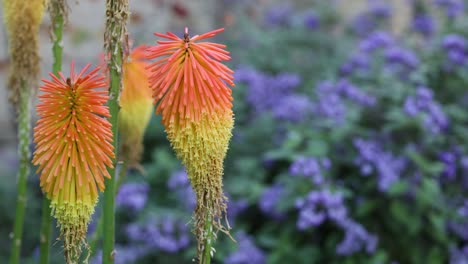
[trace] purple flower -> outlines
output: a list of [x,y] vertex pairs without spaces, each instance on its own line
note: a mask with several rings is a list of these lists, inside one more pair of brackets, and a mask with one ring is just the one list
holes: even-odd
[[375,171],[378,175],[378,187],[380,191],[387,191],[394,183],[398,181],[402,172],[406,165],[406,159],[395,157],[392,153],[383,151],[380,145],[373,141],[357,138],[352,142],[359,152],[359,156],[355,159],[355,163],[360,166],[361,171],[364,176],[366,176]]
[[344,63],[340,68],[340,72],[341,76],[346,76],[352,74],[353,72],[364,73],[368,72],[370,68],[371,63],[371,59],[369,55],[366,53],[359,52],[351,55],[347,62]]
[[387,68],[391,71],[405,78],[420,65],[420,61],[416,54],[411,50],[404,48],[394,46],[386,49],[384,55],[386,63]]
[[465,65],[467,61],[468,56],[467,43],[466,39],[463,36],[455,34],[446,35],[442,41],[442,46],[446,54],[447,60],[447,65],[448,71],[460,65]]
[[438,134],[442,132],[448,128],[449,124],[449,119],[443,111],[440,105],[434,100],[432,91],[426,87],[422,86],[417,88],[416,95],[407,97],[404,104],[404,110],[409,116],[414,117],[419,115],[423,115],[424,126],[428,129],[434,134]]
[[443,162],[444,166],[444,171],[442,172],[442,176],[446,179],[450,180],[454,180],[456,176],[457,164],[457,157],[455,153],[446,151],[445,152],[441,152],[439,155],[439,159]]
[[468,242],[468,200],[467,198],[462,205],[458,209],[457,207],[456,215],[455,219],[450,220],[448,224],[448,227],[451,232],[455,234],[461,239]]
[[231,224],[234,223],[236,217],[246,209],[249,205],[248,201],[245,199],[234,200],[231,198],[229,198],[228,201],[227,213],[228,219]]
[[468,264],[468,245],[466,245],[461,248],[452,248],[450,251],[450,264]]
[[365,93],[357,87],[352,84],[347,80],[345,79],[341,79],[336,85],[336,90],[344,97],[360,105],[369,107],[375,105],[376,101],[376,98]]
[[286,26],[290,25],[291,21],[290,20],[293,9],[291,5],[287,4],[279,4],[281,5],[276,5],[272,7],[266,12],[264,20],[265,21],[265,25],[271,27]]
[[363,52],[372,52],[376,50],[381,48],[385,48],[393,44],[394,44],[395,41],[393,37],[390,33],[383,31],[376,31],[361,41],[359,45],[359,49]]
[[457,34],[450,34],[448,35],[447,35],[443,38],[442,43],[443,48],[449,50],[454,50],[465,51],[466,49],[467,43],[466,39],[462,36]]
[[312,108],[312,103],[308,97],[302,95],[292,94],[294,95],[289,95],[281,99],[280,100],[277,105],[274,106],[273,111],[274,117],[280,120],[285,120],[297,123],[303,121],[311,114]]
[[370,6],[369,4],[369,9],[357,15],[354,19],[352,23],[352,28],[355,33],[360,36],[364,36],[369,34],[376,30],[378,26],[379,22],[384,21],[391,16],[391,9],[389,5],[383,1],[371,1]]
[[165,252],[174,253],[186,248],[190,242],[189,228],[185,222],[174,218],[170,216],[166,216],[161,218],[153,218],[143,224],[136,223],[130,224],[126,227],[126,232],[129,239],[134,242],[140,242],[150,249],[158,249]]
[[304,17],[304,26],[309,29],[315,29],[320,26],[320,21],[319,17],[315,12],[311,10],[312,11],[308,11]]
[[299,218],[297,222],[297,228],[300,230],[318,226],[328,219],[332,221],[339,222],[344,221],[347,217],[347,210],[344,204],[343,198],[340,193],[333,193],[326,189],[324,190],[316,191],[312,191],[304,198],[296,199],[296,206],[299,210]]
[[313,157],[301,157],[296,158],[289,168],[290,174],[294,176],[301,176],[309,178],[317,185],[320,185],[324,183],[323,171],[331,168],[331,161],[327,158],[318,159]]
[[449,17],[454,17],[464,12],[464,4],[463,0],[434,0],[434,4],[444,9],[445,9],[446,15]]
[[357,16],[356,16],[352,22],[352,28],[355,33],[359,36],[364,36],[371,33],[372,32],[377,28],[377,22],[375,18],[371,15],[367,13],[362,13]]
[[370,1],[370,9],[369,11],[374,17],[379,18],[386,18],[390,17],[392,13],[391,6],[387,3],[384,2],[386,1],[379,1],[374,0]]
[[277,184],[264,189],[264,190],[259,200],[259,206],[262,212],[277,219],[281,219],[284,215],[278,210],[277,205],[278,203],[282,198],[285,192],[284,186]]
[[347,220],[340,223],[339,224],[343,229],[345,233],[343,240],[337,245],[336,249],[336,253],[340,255],[350,255],[363,249],[369,254],[372,254],[376,249],[378,242],[378,237],[368,232],[362,225],[351,220]]
[[435,29],[435,23],[433,18],[428,14],[418,14],[413,17],[412,24],[412,30],[421,34],[426,37],[429,37],[434,33]]
[[174,191],[179,201],[184,204],[186,208],[190,210],[194,210],[196,206],[196,196],[190,184],[187,174],[185,170],[179,170],[173,173],[169,179],[167,185],[170,190]]
[[262,264],[266,263],[265,253],[254,244],[253,238],[249,236],[244,233],[239,233],[235,236],[238,242],[238,249],[234,252],[227,256],[224,261],[224,264]]
[[345,79],[343,79],[335,84],[329,81],[324,81],[318,84],[315,92],[316,92],[318,98],[318,102],[315,106],[315,112],[329,119],[336,124],[342,124],[346,117],[346,99],[362,106],[368,107],[375,104],[376,100],[373,96],[368,95]]
[[301,79],[298,74],[283,73],[273,76],[260,72],[250,68],[241,68],[236,71],[235,76],[237,81],[247,84],[248,87],[246,100],[254,109],[257,114],[260,114],[264,112],[271,111],[277,106],[278,106],[285,97],[293,94],[293,90],[301,83]]
[[147,200],[148,192],[150,188],[148,184],[144,183],[130,182],[132,183],[126,183],[121,186],[116,197],[116,204],[119,206],[125,207],[134,211],[138,211],[144,208]]

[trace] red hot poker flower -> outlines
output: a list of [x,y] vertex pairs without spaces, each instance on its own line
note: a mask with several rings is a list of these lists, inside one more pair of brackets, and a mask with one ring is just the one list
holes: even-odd
[[71,64],[70,78],[66,78],[61,72],[58,77],[50,73],[51,80],[43,80],[44,85],[39,88],[43,94],[39,96],[40,102],[37,107],[39,119],[34,130],[34,141],[36,145],[33,162],[38,168],[40,175],[40,186],[51,202],[52,214],[57,219],[61,229],[61,235],[65,241],[65,252],[68,260],[79,258],[81,251],[81,245],[85,240],[88,224],[98,198],[98,191],[104,191],[104,177],[111,178],[106,169],[113,166],[111,160],[114,156],[112,141],[111,125],[106,118],[110,116],[108,107],[103,105],[108,101],[107,91],[99,88],[107,87],[104,77],[99,74],[99,67],[85,74],[89,68],[89,64],[78,74],[74,74],[74,65]]
[[233,71],[219,61],[230,60],[229,52],[225,51],[225,45],[209,42],[196,42],[213,36],[225,30],[222,28],[189,38],[187,27],[183,40],[169,31],[165,34],[155,33],[156,36],[168,39],[170,41],[158,41],[159,46],[153,46],[148,49],[148,59],[159,59],[150,66],[151,73],[150,80],[155,103],[159,102],[156,112],[162,114],[163,122],[166,126],[171,122],[199,121],[203,112],[212,112],[220,108],[227,109],[232,109],[232,91],[227,85],[234,86],[233,79]]
[[197,197],[197,206],[195,210],[195,232],[198,242],[198,255],[200,259],[204,246],[204,241],[210,238],[205,229],[206,223],[211,223],[215,229],[229,233],[220,220],[226,212],[226,198],[223,193],[222,186],[223,162],[227,151],[233,125],[232,98],[230,86],[234,86],[233,79],[233,71],[220,62],[230,60],[229,52],[224,50],[225,46],[220,44],[209,42],[198,42],[212,37],[225,29],[220,29],[190,38],[186,27],[183,40],[170,32],[166,34],[155,33],[155,35],[169,40],[167,41],[158,41],[158,46],[148,48],[148,59],[158,59],[150,65],[150,86],[153,90],[153,97],[157,105],[156,112],[162,114],[162,120],[172,146],[186,168],[193,188]]

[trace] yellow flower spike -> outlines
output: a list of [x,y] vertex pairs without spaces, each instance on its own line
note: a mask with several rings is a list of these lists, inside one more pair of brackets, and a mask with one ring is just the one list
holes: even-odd
[[151,88],[149,88],[147,64],[145,57],[146,46],[142,45],[133,50],[129,58],[123,63],[123,87],[120,99],[121,109],[119,115],[119,129],[121,137],[121,146],[120,150],[122,159],[131,167],[141,169],[140,161],[143,150],[143,138],[145,130],[150,120],[153,109]]
[[150,80],[150,85],[153,90],[153,97],[157,106],[156,113],[161,113],[163,123],[172,146],[177,155],[185,166],[197,198],[197,204],[194,217],[195,221],[194,231],[198,241],[198,253],[199,259],[203,250],[203,242],[207,237],[205,230],[205,222],[210,221],[215,229],[228,233],[227,229],[222,225],[222,219],[226,212],[226,198],[223,193],[222,186],[223,162],[227,151],[233,125],[232,98],[230,86],[234,86],[233,79],[233,71],[220,62],[230,60],[229,52],[224,50],[225,46],[220,44],[208,42],[198,42],[201,40],[212,37],[225,29],[220,29],[190,38],[186,27],[183,40],[171,32],[165,34],[155,33],[156,36],[168,39],[168,41],[158,41],[158,46],[148,48],[148,59],[158,59],[148,67],[151,71]]
[[46,6],[48,1],[44,0],[3,0],[4,19],[6,26],[8,38],[9,51],[11,58],[11,62],[10,73],[8,82],[8,86],[10,90],[10,100],[15,104],[18,102],[20,90],[24,87],[31,90],[31,87],[36,87],[36,83],[39,73],[39,68],[38,37],[39,29]]
[[89,68],[89,64],[77,75],[74,71],[74,65],[71,64],[70,78],[66,78],[61,72],[58,77],[50,73],[51,80],[43,80],[44,84],[40,89],[43,94],[39,95],[40,102],[37,106],[37,112],[40,117],[34,130],[34,141],[36,145],[33,160],[34,165],[38,166],[38,173],[40,173],[40,185],[43,191],[51,202],[52,215],[56,218],[60,227],[61,237],[64,241],[64,250],[67,263],[75,263],[79,260],[83,246],[87,247],[86,239],[87,227],[98,199],[98,191],[104,191],[104,177],[110,178],[106,167],[113,167],[111,159],[114,155],[112,141],[111,125],[106,118],[110,116],[106,103],[108,99],[108,92],[102,88],[107,87],[104,77],[99,74],[99,67],[85,74]]

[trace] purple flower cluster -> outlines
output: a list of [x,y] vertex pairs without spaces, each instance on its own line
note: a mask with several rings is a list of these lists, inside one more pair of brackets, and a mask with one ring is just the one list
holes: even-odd
[[468,199],[465,199],[463,205],[458,208],[456,214],[456,219],[451,220],[448,224],[449,230],[463,240],[468,242]]
[[392,12],[390,5],[389,5],[383,1],[377,1],[373,0],[370,4],[368,9],[356,16],[352,23],[352,28],[355,33],[360,36],[364,36],[369,34],[376,30],[379,24],[379,22],[384,21],[390,17]]
[[391,72],[405,79],[409,76],[410,73],[417,69],[420,64],[420,61],[418,57],[415,52],[409,49],[401,47],[394,45],[396,46],[391,46],[386,49],[384,53],[384,56],[386,64],[386,68]]
[[468,245],[466,245],[461,248],[452,248],[450,251],[450,264],[468,264]]
[[400,176],[406,165],[406,159],[401,157],[396,157],[390,152],[385,152],[382,148],[376,141],[366,140],[359,138],[355,138],[353,143],[359,153],[358,157],[354,161],[360,168],[362,176],[367,176],[373,173],[378,173],[378,189],[384,192],[388,190],[393,184],[399,180]]
[[389,47],[389,46],[394,45],[395,41],[395,40],[391,34],[385,31],[376,31],[371,34],[362,40],[359,44],[359,50],[362,52],[367,52],[367,53],[376,51],[376,50]]
[[364,74],[368,73],[371,67],[371,56],[367,53],[361,52],[357,52],[350,55],[350,56],[344,64],[340,67],[339,71],[341,76],[345,77],[350,75],[354,73],[360,74]]
[[264,22],[266,26],[270,27],[289,26],[291,22],[291,16],[294,10],[290,4],[282,4],[280,5],[275,5],[270,8],[266,13],[264,17]]
[[188,224],[171,216],[166,216],[162,218],[153,218],[149,221],[145,222],[144,224],[136,223],[129,224],[126,228],[126,232],[129,239],[134,243],[142,243],[143,247],[147,248],[149,252],[155,249],[170,253],[175,253],[187,247],[190,242],[190,236]]
[[457,161],[458,157],[457,157],[456,153],[448,151],[444,151],[439,153],[439,159],[444,165],[444,169],[442,173],[442,176],[444,180],[448,180],[452,181],[456,179]]
[[312,191],[304,198],[296,200],[296,206],[299,210],[299,218],[297,224],[297,228],[301,230],[307,229],[311,227],[316,227],[328,220],[334,223],[344,231],[344,239],[336,246],[336,253],[340,255],[350,255],[363,249],[370,254],[374,252],[377,246],[378,240],[377,236],[368,232],[361,224],[357,223],[348,217],[348,212],[343,200],[343,196],[339,193],[333,193],[326,189],[324,190],[316,191]]
[[279,219],[283,218],[284,214],[278,210],[277,205],[278,203],[282,198],[285,192],[285,187],[279,184],[276,184],[269,187],[265,188],[259,200],[258,204],[262,212],[274,218],[275,219]]
[[280,120],[290,121],[297,123],[305,120],[309,115],[313,109],[312,104],[309,97],[303,95],[293,94],[285,97],[281,99],[279,103],[273,109],[273,113],[274,117]]
[[144,208],[148,197],[148,193],[150,188],[148,184],[144,183],[130,182],[131,183],[126,183],[121,186],[116,197],[116,204],[119,206],[124,207],[131,210],[135,212],[139,211]]
[[228,196],[228,203],[227,214],[229,222],[232,224],[234,223],[236,217],[246,209],[249,205],[248,201],[246,199],[242,199],[234,200]]
[[311,10],[307,12],[304,17],[304,26],[308,29],[312,30],[318,28],[320,24],[320,19],[316,12],[315,12],[312,10]]
[[312,104],[308,97],[294,93],[294,89],[301,84],[301,80],[298,74],[282,73],[274,76],[263,73],[250,68],[241,68],[234,73],[236,80],[247,84],[248,88],[247,95],[247,101],[258,115],[265,112],[271,112],[276,119],[283,120],[287,120],[293,122],[299,122],[304,120],[312,112]]
[[179,170],[173,173],[169,179],[167,185],[170,190],[175,192],[176,195],[179,200],[188,210],[193,211],[196,206],[196,196],[190,184],[187,173],[184,168],[183,170]]
[[461,14],[464,12],[464,0],[434,0],[434,4],[444,9],[447,16],[452,18]]
[[430,37],[434,33],[436,24],[432,16],[426,13],[420,13],[422,14],[417,14],[412,18],[412,22],[411,27],[413,31],[419,33],[424,36],[426,37]]
[[423,115],[424,125],[425,127],[434,134],[438,134],[442,132],[448,128],[449,124],[449,119],[443,111],[441,105],[434,100],[433,90],[423,86],[417,87],[416,96],[409,96],[406,100],[404,104],[404,110],[409,116],[414,117],[419,115]]
[[345,230],[345,234],[343,240],[337,245],[336,250],[336,254],[347,256],[364,249],[368,254],[372,254],[376,250],[378,242],[378,237],[373,234],[369,233],[362,225],[351,220],[347,220],[338,224]]
[[307,229],[311,227],[317,227],[327,220],[333,221],[339,223],[344,221],[347,217],[347,210],[341,193],[333,193],[326,189],[324,190],[316,191],[312,191],[304,198],[296,199],[296,208],[299,209],[299,218],[297,224],[297,228],[301,230]]
[[296,158],[289,168],[290,174],[294,176],[301,176],[306,177],[311,179],[314,184],[318,185],[322,185],[325,181],[323,174],[325,170],[329,170],[331,167],[331,162],[328,158],[324,158],[318,159],[314,157],[307,157],[301,156]]
[[449,34],[444,37],[442,41],[442,48],[444,49],[447,59],[447,69],[450,70],[458,66],[462,66],[466,64],[468,60],[467,42],[466,38],[460,35],[456,34]]
[[329,81],[326,81],[319,83],[315,91],[319,101],[315,107],[315,112],[333,121],[335,124],[342,124],[346,117],[346,105],[345,98],[360,105],[368,107],[375,105],[376,101],[376,98],[364,92],[344,78],[335,84]]
[[376,31],[363,38],[359,43],[359,49],[355,52],[350,55],[348,59],[340,68],[340,76],[347,76],[354,73],[363,74],[368,73],[371,68],[372,58],[373,53],[381,49],[387,48],[395,44],[395,40],[392,35],[387,32],[383,31]]
[[236,235],[236,239],[238,242],[238,249],[234,252],[227,256],[224,261],[224,264],[262,264],[266,263],[266,259],[265,254],[262,250],[255,245],[253,238],[249,236],[244,233],[239,233]]

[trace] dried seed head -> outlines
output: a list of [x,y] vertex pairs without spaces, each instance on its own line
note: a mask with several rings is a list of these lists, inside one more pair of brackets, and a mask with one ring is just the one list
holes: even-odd
[[10,91],[10,101],[16,105],[19,99],[19,95],[22,89],[35,89],[39,73],[39,68],[38,37],[39,29],[47,2],[46,0],[31,0],[27,1],[13,0],[3,0],[3,5],[5,17],[4,18],[7,30],[9,50],[11,61],[8,82],[8,87]]

